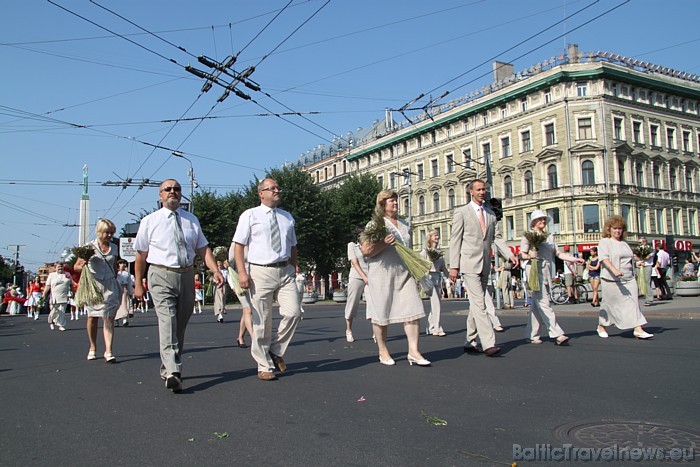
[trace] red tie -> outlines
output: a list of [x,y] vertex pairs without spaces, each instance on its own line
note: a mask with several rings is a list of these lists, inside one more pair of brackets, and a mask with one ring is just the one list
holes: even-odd
[[478,218],[480,226],[482,231],[482,235],[485,235],[486,231],[486,225],[482,207],[479,207],[477,211],[478,211]]

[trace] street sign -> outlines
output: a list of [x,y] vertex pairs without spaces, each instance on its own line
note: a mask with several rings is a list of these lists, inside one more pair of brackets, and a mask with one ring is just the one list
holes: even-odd
[[130,263],[134,262],[136,258],[136,251],[134,248],[134,238],[120,238],[120,245],[119,254],[120,258]]

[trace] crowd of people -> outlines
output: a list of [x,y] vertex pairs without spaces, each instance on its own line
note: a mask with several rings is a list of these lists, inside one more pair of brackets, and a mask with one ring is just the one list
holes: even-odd
[[[295,221],[290,213],[279,208],[283,190],[274,179],[266,178],[258,183],[259,205],[240,214],[226,261],[215,258],[196,216],[180,208],[182,188],[173,178],[161,183],[159,193],[162,208],[142,219],[134,244],[136,255],[133,277],[126,262],[118,261],[116,247],[111,241],[117,227],[107,219],[98,220],[95,240],[88,244],[96,253],[87,260],[77,258],[71,268],[60,260],[43,285],[37,276],[24,293],[12,285],[2,292],[10,314],[18,314],[24,305],[30,318],[39,319],[39,307],[48,300],[50,328],[65,331],[69,307],[72,321],[81,315],[74,302],[78,276],[87,269],[92,275],[101,300],[87,304],[88,360],[96,360],[98,321],[102,319],[104,360],[114,364],[114,325],[120,321],[126,327],[135,310],[147,312],[151,300],[158,320],[161,379],[168,390],[182,391],[182,360],[187,324],[192,314],[201,313],[205,286],[193,267],[195,256],[200,256],[211,275],[215,318],[223,323],[227,283],[234,291],[243,308],[236,345],[246,349],[245,334],[251,337],[250,351],[261,381],[273,381],[288,368],[283,357],[303,316],[297,249]],[[640,288],[648,306],[656,289],[657,299],[672,298],[665,277],[671,260],[663,248],[638,257],[624,240],[628,229],[622,216],[611,216],[606,222],[600,242],[586,261],[557,246],[553,234],[546,229],[552,218],[538,209],[531,214],[528,232],[522,238],[518,255],[513,253],[503,240],[494,211],[484,203],[486,183],[478,179],[469,184],[470,202],[454,210],[448,259],[440,252],[440,231],[432,229],[417,260],[426,265],[430,302],[425,334],[440,337],[447,335],[440,324],[442,298],[468,296],[469,303],[463,352],[495,357],[500,353],[495,334],[504,330],[499,322],[488,286],[492,273],[491,250],[502,256],[496,289],[502,293],[504,309],[512,308],[522,292],[529,308],[525,337],[531,344],[541,344],[543,332],[559,347],[570,341],[558,322],[548,294],[556,257],[565,264],[562,280],[572,300],[576,300],[575,278],[584,270],[593,292],[592,306],[600,308],[596,334],[607,339],[607,328],[630,329],[639,340],[654,337],[642,327],[647,323],[638,303]],[[426,316],[416,276],[401,252],[412,251],[410,227],[398,214],[398,194],[392,190],[383,190],[377,196],[373,218],[367,225],[359,225],[347,249],[350,268],[344,317],[346,342],[355,342],[352,330],[363,295],[366,302],[366,317],[371,323],[379,361],[384,366],[397,365],[387,343],[387,326],[400,323],[406,336],[408,364],[424,367],[432,364],[419,350],[420,322]],[[683,266],[682,275],[697,275],[697,254]],[[272,302],[279,302],[280,324],[274,333],[272,327]],[[638,289],[635,268],[645,277]],[[512,273],[521,269],[522,276]]]

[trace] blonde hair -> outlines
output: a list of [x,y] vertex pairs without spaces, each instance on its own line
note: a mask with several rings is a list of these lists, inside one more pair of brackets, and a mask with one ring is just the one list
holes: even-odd
[[375,214],[382,218],[385,217],[385,205],[387,200],[392,198],[398,200],[398,194],[394,190],[390,189],[386,189],[379,192],[377,196],[375,210]]
[[426,242],[426,249],[435,249],[437,245],[438,244],[433,244],[432,240],[432,236],[435,234],[439,234],[438,230],[436,229],[432,229],[428,232]]
[[603,237],[607,238],[611,237],[611,228],[617,228],[621,227],[623,231],[622,232],[622,238],[626,237],[627,230],[627,226],[626,222],[622,216],[616,215],[612,215],[606,222],[604,226],[603,233]]
[[101,219],[97,222],[96,227],[96,233],[100,233],[107,232],[111,231],[112,233],[116,233],[116,227],[110,220],[106,219]]

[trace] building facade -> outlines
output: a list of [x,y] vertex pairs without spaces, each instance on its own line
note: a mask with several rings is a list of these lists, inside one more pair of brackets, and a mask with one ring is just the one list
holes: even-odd
[[550,228],[560,246],[568,245],[582,254],[599,241],[605,220],[614,213],[627,219],[629,243],[635,244],[640,236],[666,244],[670,250],[686,251],[700,243],[699,215],[700,207],[700,77],[608,53],[579,53],[576,46],[570,46],[567,54],[554,57],[514,75],[512,65],[494,62],[494,84],[430,111],[413,121],[398,126],[388,117],[374,136],[303,167],[322,185],[341,183],[351,173],[371,172],[387,187],[399,191],[400,213],[410,220],[415,248],[423,244],[430,228],[440,229],[442,248],[448,248],[453,208],[468,202],[467,185],[477,177],[490,181],[491,196],[501,199],[503,208],[502,233],[516,252],[532,211],[542,209],[553,218]]

